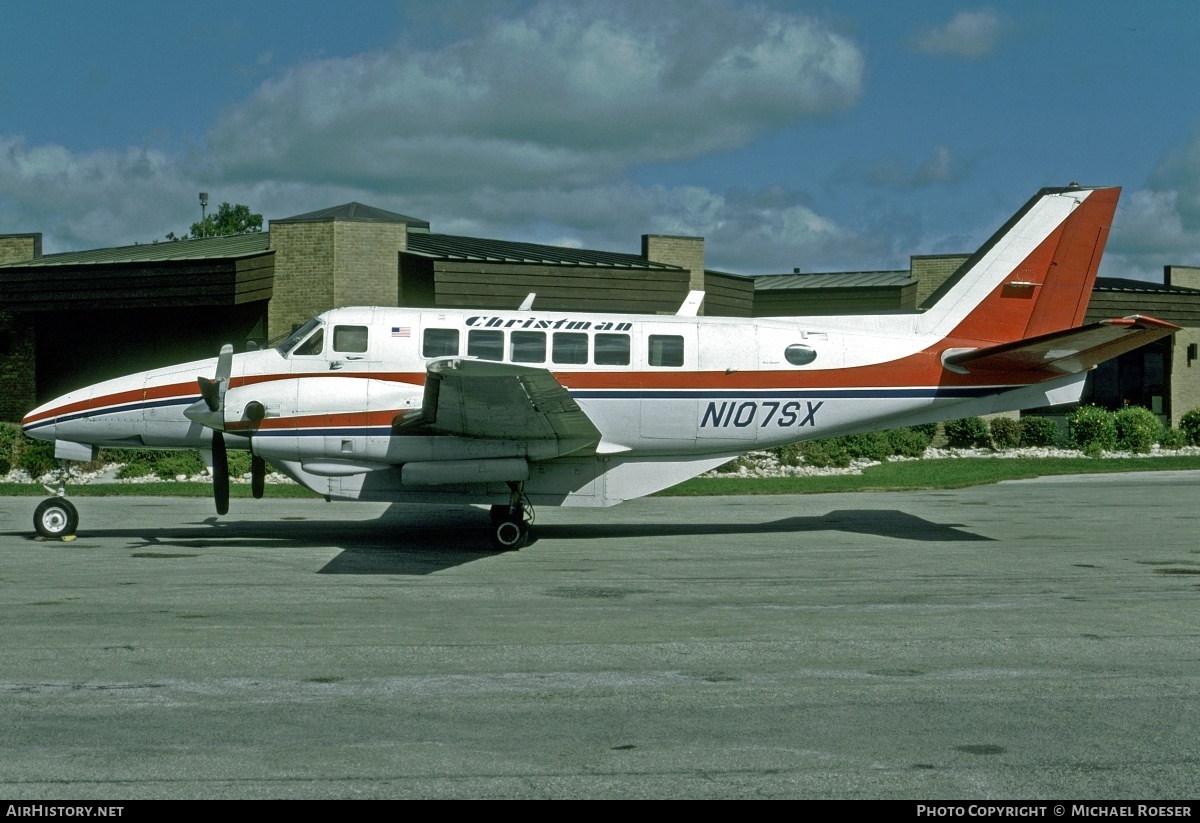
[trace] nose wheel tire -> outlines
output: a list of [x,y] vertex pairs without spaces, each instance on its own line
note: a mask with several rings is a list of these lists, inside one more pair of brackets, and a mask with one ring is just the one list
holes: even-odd
[[491,532],[491,542],[498,551],[508,551],[520,549],[526,542],[528,538],[528,527],[522,520],[504,519],[493,524]]
[[39,504],[34,513],[34,525],[38,534],[45,538],[61,538],[73,535],[77,529],[79,517],[76,509],[73,504],[63,498],[50,498]]

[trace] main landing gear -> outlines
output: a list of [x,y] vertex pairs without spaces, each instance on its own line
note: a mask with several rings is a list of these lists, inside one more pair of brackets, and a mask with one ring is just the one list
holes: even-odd
[[41,502],[35,509],[34,518],[35,530],[40,537],[47,539],[72,539],[78,526],[79,518],[77,509],[65,496],[65,482],[66,470],[64,466],[57,489],[47,485],[46,490],[53,496]]
[[531,506],[527,507],[523,491],[523,484],[519,482],[509,482],[510,494],[510,502],[506,505],[493,505],[490,510],[491,528],[490,536],[493,547],[499,551],[509,551],[519,549],[527,543],[529,536],[529,531],[533,521],[533,511]]

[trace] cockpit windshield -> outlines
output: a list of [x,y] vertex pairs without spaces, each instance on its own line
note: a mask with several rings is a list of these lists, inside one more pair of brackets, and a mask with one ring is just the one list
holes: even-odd
[[314,329],[322,325],[319,318],[313,318],[291,334],[275,348],[286,358],[300,342],[305,340]]

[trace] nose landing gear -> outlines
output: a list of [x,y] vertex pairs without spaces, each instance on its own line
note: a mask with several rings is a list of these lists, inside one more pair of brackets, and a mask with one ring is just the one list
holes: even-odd
[[69,537],[74,535],[78,525],[79,518],[77,510],[73,504],[64,498],[54,497],[45,500],[36,507],[34,515],[34,526],[39,536],[49,539],[59,539]]
[[51,497],[43,501],[36,507],[33,520],[36,532],[43,539],[73,539],[79,522],[79,516],[76,507],[66,498],[65,481],[67,473],[64,462],[61,466],[57,490],[49,485],[44,486]]

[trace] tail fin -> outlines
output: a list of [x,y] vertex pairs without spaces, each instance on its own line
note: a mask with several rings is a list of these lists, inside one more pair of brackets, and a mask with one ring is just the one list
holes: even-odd
[[1041,190],[925,302],[920,330],[946,337],[993,343],[1003,343],[1072,328],[1082,323],[1121,189],[1072,187]]

